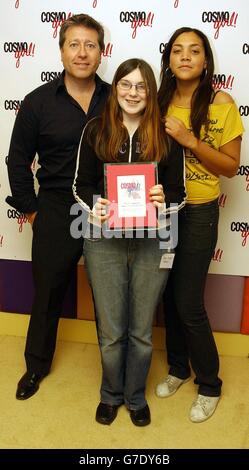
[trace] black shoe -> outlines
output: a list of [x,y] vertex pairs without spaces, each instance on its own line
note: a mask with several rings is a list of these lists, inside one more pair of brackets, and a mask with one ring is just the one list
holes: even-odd
[[115,419],[117,415],[119,405],[113,405],[105,404],[100,402],[97,408],[95,417],[96,421],[102,424],[106,425],[110,425]]
[[29,398],[37,392],[39,388],[39,384],[41,380],[45,377],[45,373],[44,375],[40,375],[33,373],[26,372],[22,377],[18,383],[18,385],[16,393],[16,399],[21,400],[25,400]]
[[150,414],[150,410],[147,404],[144,408],[137,410],[130,410],[130,416],[132,421],[134,425],[139,426],[145,426],[149,424],[150,424],[151,420]]

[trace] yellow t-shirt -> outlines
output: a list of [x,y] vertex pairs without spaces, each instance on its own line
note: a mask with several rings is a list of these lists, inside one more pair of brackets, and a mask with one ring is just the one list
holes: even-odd
[[[200,135],[201,140],[215,149],[219,150],[219,148],[242,134],[244,130],[239,111],[235,103],[227,103],[223,104],[210,104],[209,109],[209,131],[206,133],[203,125]],[[185,163],[186,179],[187,203],[203,203],[211,201],[217,198],[220,193],[220,189],[219,178],[210,172],[189,149],[185,149]],[[190,109],[171,105],[168,111],[168,116],[172,115],[181,120],[189,130],[191,128],[190,123]]]

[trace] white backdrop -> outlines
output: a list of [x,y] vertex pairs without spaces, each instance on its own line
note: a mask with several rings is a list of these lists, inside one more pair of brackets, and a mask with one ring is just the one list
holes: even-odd
[[76,13],[88,13],[102,23],[106,32],[106,47],[98,73],[106,80],[110,82],[119,63],[130,57],[141,57],[151,64],[158,80],[160,68],[161,54],[164,45],[175,29],[184,26],[191,26],[202,30],[208,37],[214,52],[215,66],[214,85],[232,94],[240,110],[246,132],[243,139],[241,163],[237,176],[232,179],[222,179],[222,193],[220,199],[220,223],[219,238],[215,254],[209,272],[222,274],[249,275],[249,145],[248,138],[249,116],[249,98],[248,94],[249,72],[249,46],[248,31],[249,5],[246,0],[120,0],[1,0],[0,30],[1,88],[0,114],[1,122],[0,157],[0,259],[30,260],[31,230],[26,220],[3,201],[10,192],[7,175],[6,160],[12,128],[18,108],[25,94],[50,79],[62,70],[58,45],[58,32],[61,21]]

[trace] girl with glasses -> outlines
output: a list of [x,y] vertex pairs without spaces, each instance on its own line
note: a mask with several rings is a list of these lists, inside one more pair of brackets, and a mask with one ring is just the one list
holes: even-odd
[[[145,395],[146,380],[151,362],[152,350],[152,323],[155,310],[167,281],[169,270],[160,263],[167,250],[161,247],[157,229],[153,239],[145,229],[143,238],[133,231],[128,233],[113,232],[110,239],[102,230],[100,238],[91,236],[85,238],[84,251],[86,269],[93,294],[96,313],[98,338],[102,362],[101,400],[96,410],[96,420],[102,424],[111,424],[117,415],[118,408],[123,404],[128,408],[133,425],[146,427],[150,422],[150,412]],[[182,148],[165,133],[157,102],[157,90],[155,78],[151,67],[144,61],[136,58],[127,60],[118,67],[113,80],[109,100],[102,115],[89,123],[84,130],[79,150],[79,157],[74,185],[75,198],[89,215],[92,227],[96,224],[103,227],[110,216],[107,212],[110,202],[105,198],[104,185],[104,163],[158,162],[158,183],[149,188],[149,200],[160,213],[170,214],[170,203],[175,203],[178,208],[184,205],[184,192]],[[95,205],[93,198],[100,194]]]

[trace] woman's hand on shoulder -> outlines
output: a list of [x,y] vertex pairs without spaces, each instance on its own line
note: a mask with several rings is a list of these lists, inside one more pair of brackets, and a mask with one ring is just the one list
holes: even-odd
[[196,138],[185,125],[182,121],[174,116],[168,116],[165,121],[165,129],[166,133],[172,137],[181,145],[188,148],[193,148],[196,144]]
[[223,91],[219,91],[218,93],[217,91],[213,100],[213,104],[224,104],[233,103],[234,101],[230,94],[227,94],[229,93]]

